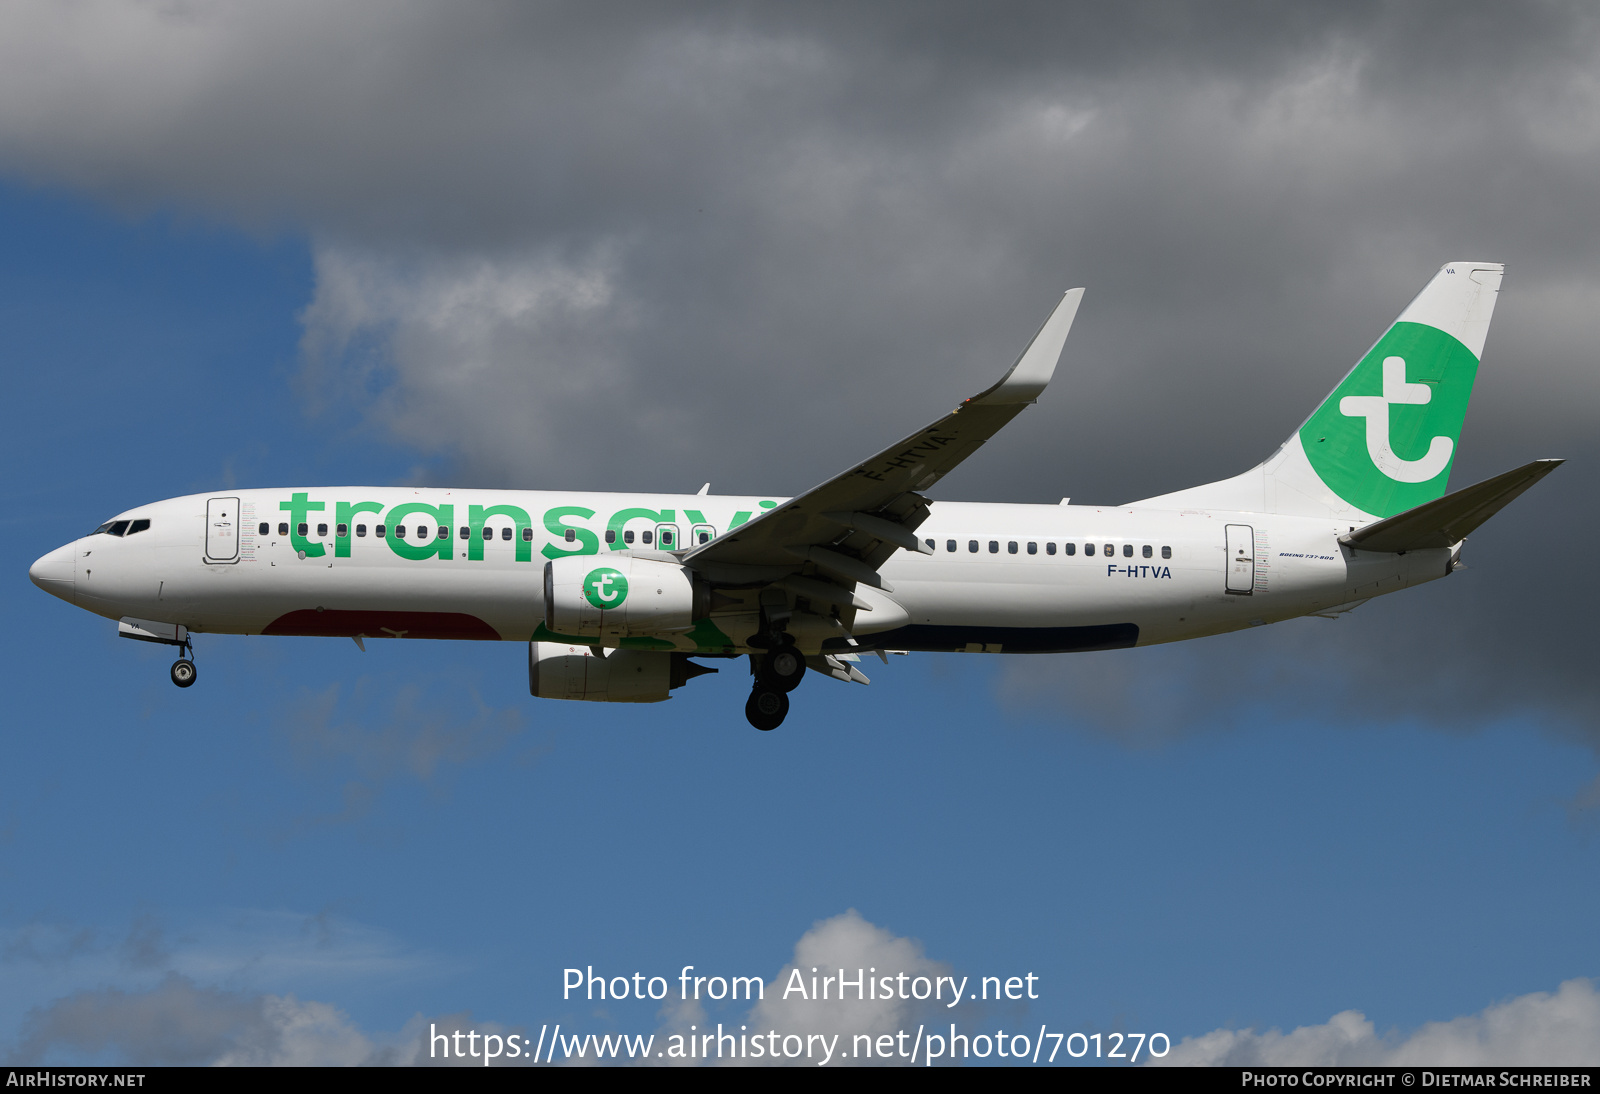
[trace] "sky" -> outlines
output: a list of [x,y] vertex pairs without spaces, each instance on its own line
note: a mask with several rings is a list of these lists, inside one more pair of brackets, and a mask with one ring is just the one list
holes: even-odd
[[[1597,1063],[1600,1040],[1600,695],[1593,635],[1597,371],[1590,330],[1600,287],[1600,17],[1583,4],[973,4],[21,3],[0,7],[0,353],[8,706],[0,803],[0,1058],[19,1063],[429,1063],[428,1030],[659,1036],[716,1026],[878,1034],[955,1022],[959,1033],[1165,1035],[1170,1063]],[[1002,372],[1068,286],[1088,291],[1046,396],[932,492],[936,499],[1120,503],[1227,476],[1251,466],[1287,437],[1442,263],[1459,258],[1508,264],[1451,485],[1466,485],[1539,457],[1569,461],[1467,543],[1465,572],[1351,612],[1166,647],[1054,657],[918,655],[867,665],[870,687],[812,679],[779,732],[756,734],[741,716],[746,680],[727,666],[653,707],[531,700],[521,645],[203,636],[196,688],[171,687],[165,650],[128,641],[26,581],[32,560],[135,504],[199,491],[312,483],[796,494],[936,417]],[[799,1006],[782,988],[813,965],[971,978],[1037,976],[1037,999]],[[565,969],[670,980],[684,967],[765,981],[764,1001],[563,999]]]

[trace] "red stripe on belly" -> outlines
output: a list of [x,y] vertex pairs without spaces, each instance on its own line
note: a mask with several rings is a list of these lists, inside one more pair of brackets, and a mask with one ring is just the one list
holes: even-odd
[[404,611],[325,610],[302,609],[280,616],[261,630],[262,635],[348,637],[359,635],[375,638],[390,637],[465,640],[501,640],[501,635],[477,617],[462,613]]

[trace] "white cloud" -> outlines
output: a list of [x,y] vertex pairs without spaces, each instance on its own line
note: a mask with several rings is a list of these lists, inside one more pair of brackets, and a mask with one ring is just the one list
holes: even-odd
[[1574,979],[1562,983],[1555,993],[1536,992],[1489,1006],[1477,1014],[1426,1024],[1409,1036],[1377,1034],[1373,1023],[1356,1010],[1341,1012],[1322,1025],[1301,1027],[1288,1032],[1221,1029],[1179,1042],[1166,1057],[1151,1064],[1199,1066],[1589,1066],[1600,1064],[1600,997],[1592,980]]
[[15,1061],[33,1063],[57,1057],[61,1051],[94,1059],[114,1058],[155,1065],[347,1065],[368,1062],[376,1047],[335,1008],[322,1003],[301,1003],[292,996],[256,995],[202,987],[180,974],[170,973],[154,988],[138,992],[109,988],[76,993],[29,1013],[22,1040],[12,1054]]
[[[951,1012],[934,1003],[899,998],[900,992],[920,976],[931,984],[954,973],[949,965],[928,958],[919,943],[872,924],[854,910],[817,922],[797,942],[793,958],[766,987],[765,997],[752,1009],[746,1021],[752,1031],[777,1030],[783,1034],[836,1034],[847,1052],[855,1034],[881,1035],[916,1028],[920,1019],[938,1009],[948,1018]],[[862,999],[853,984],[864,970],[868,978],[905,975],[905,982],[897,981],[895,996]],[[842,975],[853,981],[843,999],[835,986],[829,998],[820,998],[824,979]],[[944,1001],[950,1000],[953,989],[947,984],[943,986]],[[789,989],[803,987],[804,994]]]
[[[285,936],[275,948],[287,953],[223,954],[216,940],[174,946],[165,973],[154,984],[84,987],[29,1010],[9,1058],[19,1063],[82,1061],[160,1064],[320,1065],[364,1064],[482,1066],[482,1058],[455,1059],[429,1055],[432,1029],[525,1037],[530,1052],[538,1031],[464,1015],[416,1015],[397,1031],[365,1031],[335,1004],[289,993],[214,986],[243,978],[342,986],[394,975],[401,957],[372,950],[371,941],[341,942],[323,954],[300,916],[299,947]],[[1354,1009],[1291,1032],[1221,1029],[1181,1040],[1160,1063],[1202,1066],[1600,1065],[1600,996],[1593,981],[1574,978],[1551,993],[1536,992],[1489,1006],[1479,1013],[1425,1025],[1409,1034],[1377,1032],[1372,1022]],[[670,1038],[714,1033],[717,1025],[733,1036],[798,1035],[812,1053],[775,1062],[817,1067],[822,1049],[814,1034],[832,1039],[833,1063],[867,1063],[853,1056],[856,1035],[893,1035],[925,1024],[931,1033],[954,1021],[960,1031],[977,1034],[981,1003],[948,1008],[949,988],[942,999],[857,998],[853,987],[842,1000],[833,986],[825,999],[786,990],[801,983],[808,995],[829,976],[868,974],[934,978],[963,975],[927,956],[920,944],[872,923],[853,910],[817,922],[797,941],[792,957],[766,986],[764,997],[742,1013],[719,1018],[695,1000],[668,999],[655,1030],[655,1050],[665,1053]],[[91,964],[94,978],[124,978],[143,969],[106,959],[128,948],[68,931],[34,928],[12,933],[3,953],[9,980],[21,966]],[[640,1059],[649,1064],[745,1065],[774,1063],[770,1058],[721,1059]],[[593,1049],[581,1059],[556,1051],[555,1064],[595,1064]],[[140,922],[129,941],[153,934],[154,924]],[[562,1038],[587,1037],[589,1030],[565,1028]],[[289,922],[259,928],[285,933]],[[872,1063],[905,1063],[895,1055]]]

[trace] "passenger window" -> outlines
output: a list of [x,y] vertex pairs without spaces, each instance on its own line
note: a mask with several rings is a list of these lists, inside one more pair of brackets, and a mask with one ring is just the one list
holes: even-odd
[[633,544],[635,537],[635,533],[631,530],[624,530],[623,535],[624,544]]
[[1057,545],[1052,541],[1046,543],[1046,554],[1053,556],[1057,553]]
[[999,541],[991,540],[988,548],[990,553],[998,553],[999,549]]
[[278,524],[278,536],[289,536],[289,526],[287,522],[283,522]]
[[1013,555],[1018,553],[1018,545],[1017,541],[1008,541],[1007,549],[1008,553]]
[[1151,545],[1144,545],[1142,548],[1142,557],[1147,558],[1151,558],[1153,555],[1153,549]]
[[1103,555],[1107,557],[1114,557],[1115,553],[1115,547],[1111,544],[1103,544]]
[[673,548],[675,539],[674,530],[671,526],[659,528],[659,546],[664,550],[669,550]]
[[530,527],[522,529],[522,539],[527,542],[531,542],[533,539],[533,529]]
[[261,522],[258,527],[258,534],[263,535],[268,535],[270,531],[270,524],[266,522]]
[[946,546],[947,552],[955,552],[957,549],[957,541],[951,539],[946,541]]
[[386,538],[386,526],[382,524],[377,524],[374,529],[374,535],[378,538]]
[[437,534],[437,539],[444,540],[449,538],[449,526],[439,526]]
[[977,553],[979,550],[979,541],[975,540],[969,540],[968,548],[970,553]]
[[307,536],[309,528],[307,523],[302,522],[297,525],[297,534],[303,538]]
[[1134,553],[1134,548],[1132,544],[1123,544],[1123,556],[1129,558],[1133,557]]
[[646,529],[641,534],[641,540],[643,544],[648,545],[652,544],[653,540],[653,531]]
[[349,532],[348,525],[344,523],[339,523],[336,528],[336,533],[338,538],[347,538]]
[[574,529],[569,528],[565,530],[564,537],[565,542],[571,543],[575,541],[576,537]]
[[1027,553],[1031,555],[1036,555],[1038,552],[1037,542],[1032,541],[1027,542]]
[[319,523],[317,527],[317,534],[319,538],[326,538],[328,530],[328,526],[325,524]]
[[471,532],[470,527],[465,525],[459,527],[459,538],[463,540],[468,540],[471,536]]
[[925,546],[932,550],[936,549],[936,545],[934,539],[924,539]]
[[1163,546],[1161,550],[1161,557],[1164,559],[1171,559],[1171,550],[1170,546]]
[[394,534],[396,538],[402,539],[406,538],[406,529],[404,525],[398,525],[394,527]]
[[613,529],[607,529],[604,536],[604,541],[608,544],[614,544],[616,540],[616,531]]
[[693,526],[692,532],[693,540],[696,544],[705,544],[711,541],[716,534],[714,526],[703,524]]
[[120,537],[125,535],[130,522],[125,520],[112,522],[108,530],[108,534]]
[[513,538],[513,529],[508,526],[501,529],[500,538],[504,541],[511,541]]
[[364,524],[357,524],[355,530],[357,538],[363,538],[367,536],[369,527]]
[[703,545],[711,541],[711,533],[705,530],[701,530],[697,532],[698,543]]

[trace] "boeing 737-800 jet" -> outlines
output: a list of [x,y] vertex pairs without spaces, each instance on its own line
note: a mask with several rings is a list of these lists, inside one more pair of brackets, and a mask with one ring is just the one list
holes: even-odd
[[925,492],[1043,393],[1059,360],[1083,290],[1068,291],[1009,372],[941,419],[796,498],[681,495],[348,487],[218,491],[134,507],[34,563],[29,576],[50,594],[115,621],[122,636],[180,647],[171,679],[182,688],[195,682],[194,633],[527,641],[530,691],[539,698],[654,703],[709,668],[690,659],[749,657],[754,684],[745,712],[757,729],[775,729],[808,668],[839,680],[867,683],[858,655],[894,652],[1061,653],[1117,649],[1194,638],[1306,615],[1338,615],[1371,598],[1451,574],[1466,535],[1561,462],[1543,459],[1449,495],[1445,489],[1503,271],[1497,263],[1448,263],[1309,418],[1265,462],[1234,478],[1117,506],[964,503],[930,500]]

